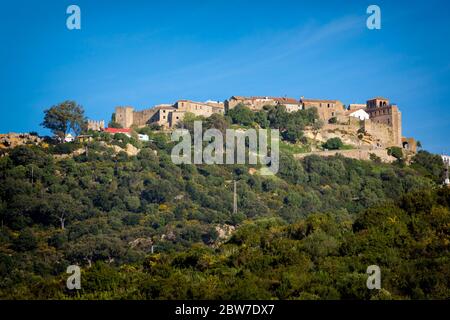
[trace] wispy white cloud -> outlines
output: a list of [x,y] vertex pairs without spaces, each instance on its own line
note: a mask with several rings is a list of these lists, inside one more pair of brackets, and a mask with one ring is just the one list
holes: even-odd
[[[162,73],[141,76],[133,80],[127,89],[122,89],[121,94],[135,98],[139,96],[150,96],[155,93],[168,92],[181,86],[185,89],[200,87],[205,84],[239,76],[251,76],[253,71],[276,68],[277,64],[284,63],[292,58],[299,60],[316,55],[324,51],[331,50],[340,41],[351,38],[362,31],[361,24],[365,23],[358,17],[352,16],[328,22],[322,25],[315,23],[308,23],[300,27],[288,31],[267,33],[251,38],[238,39],[233,45],[229,46],[219,53],[204,61],[195,61],[191,64]],[[109,92],[97,94],[97,99],[107,98]]]

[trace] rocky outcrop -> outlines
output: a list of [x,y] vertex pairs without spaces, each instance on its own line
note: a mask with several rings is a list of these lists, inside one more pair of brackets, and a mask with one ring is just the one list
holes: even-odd
[[150,250],[153,244],[153,240],[150,238],[138,238],[128,243],[131,248],[138,248],[145,251]]
[[382,162],[391,163],[397,159],[387,154],[387,149],[353,149],[351,150],[339,150],[319,151],[297,154],[294,155],[295,158],[300,159],[311,155],[315,155],[327,157],[330,156],[334,156],[338,154],[346,157],[361,160],[371,160],[371,154],[375,155],[375,156],[379,157]]
[[221,241],[228,240],[231,236],[235,230],[235,227],[231,225],[223,224],[224,225],[219,225],[215,227],[215,229],[218,235],[218,240]]
[[140,149],[136,148],[136,147],[129,143],[127,144],[125,148],[115,145],[110,145],[103,141],[101,141],[100,144],[106,147],[112,148],[116,154],[123,152],[127,153],[128,156],[136,156],[140,151]]
[[32,135],[28,133],[10,133],[6,134],[0,134],[0,149],[13,148],[17,146],[28,144],[32,144],[36,145],[41,144],[42,140],[39,136],[35,135]]

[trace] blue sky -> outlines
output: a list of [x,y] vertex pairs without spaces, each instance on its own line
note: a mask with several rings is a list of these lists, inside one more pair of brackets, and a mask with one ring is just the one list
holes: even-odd
[[[252,1],[248,0],[158,1],[18,1],[0,4],[0,132],[46,131],[40,127],[44,109],[67,99],[74,100],[83,105],[89,118],[109,120],[115,106],[130,105],[140,110],[161,103],[171,103],[181,98],[204,101],[208,99],[223,100],[233,95],[260,95],[338,99],[346,104],[364,102],[373,96],[385,96],[398,105],[403,115],[403,134],[420,139],[425,149],[438,153],[450,153],[449,131],[450,125],[450,1],[337,1]],[[372,3],[381,7],[382,30],[366,29],[366,9]],[[81,7],[81,30],[67,30],[66,25],[66,9],[71,3]]]

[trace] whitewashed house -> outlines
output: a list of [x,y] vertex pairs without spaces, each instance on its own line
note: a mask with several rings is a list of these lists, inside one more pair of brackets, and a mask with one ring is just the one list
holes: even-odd
[[145,134],[138,134],[138,139],[141,141],[148,142],[149,140],[149,136]]
[[368,120],[370,117],[368,113],[362,109],[360,109],[350,113],[349,116],[353,117],[358,118],[361,120]]
[[75,139],[70,133],[66,135],[64,139],[64,142],[73,142]]

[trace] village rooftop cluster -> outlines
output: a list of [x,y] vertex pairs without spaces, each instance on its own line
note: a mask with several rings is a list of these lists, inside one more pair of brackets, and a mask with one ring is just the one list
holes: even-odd
[[[204,102],[197,102],[189,100],[179,100],[172,104],[160,104],[148,109],[138,110],[130,106],[117,106],[112,119],[122,128],[105,128],[105,122],[88,120],[88,129],[113,133],[122,133],[129,134],[132,127],[157,126],[164,130],[171,130],[189,113],[207,118],[214,114],[225,114],[230,110],[239,106],[245,106],[254,111],[260,111],[266,106],[285,107],[287,112],[316,108],[320,119],[325,123],[325,127],[329,129],[335,127],[346,125],[346,130],[366,133],[372,137],[371,143],[379,148],[400,147],[416,153],[417,145],[415,139],[402,136],[402,115],[397,105],[382,97],[376,97],[368,100],[364,103],[354,103],[347,106],[338,100],[308,99],[303,97],[299,99],[284,97],[256,96],[232,96],[223,102],[211,100]],[[146,140],[145,136],[140,138]]]

